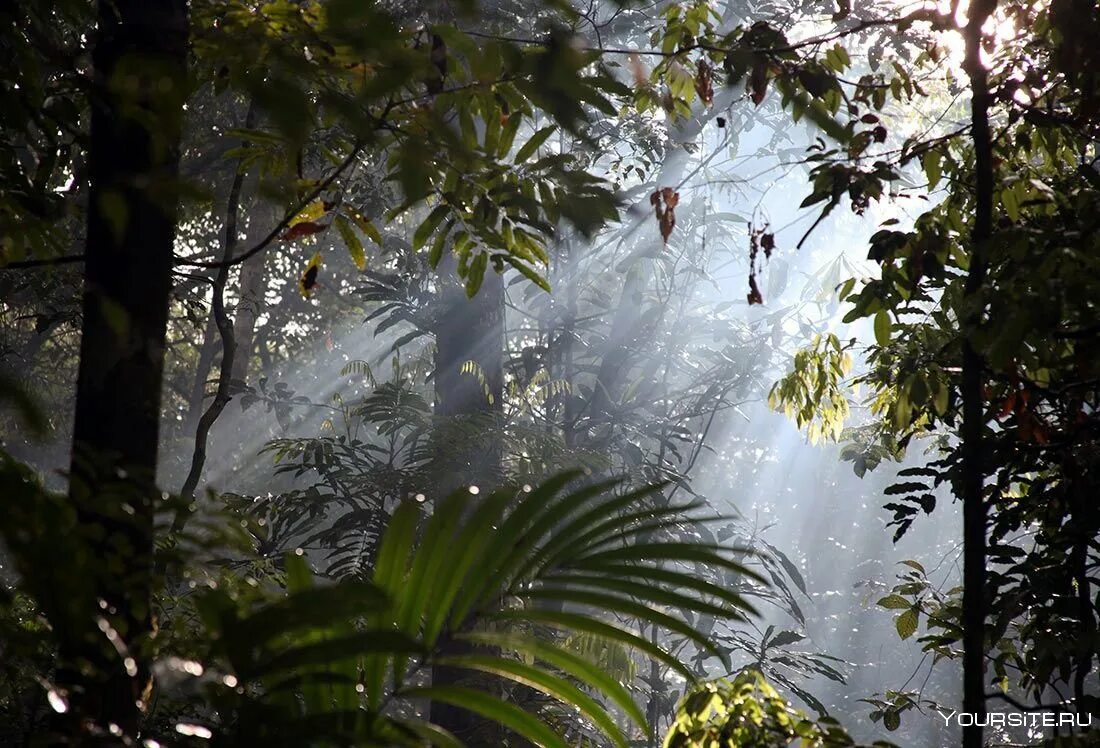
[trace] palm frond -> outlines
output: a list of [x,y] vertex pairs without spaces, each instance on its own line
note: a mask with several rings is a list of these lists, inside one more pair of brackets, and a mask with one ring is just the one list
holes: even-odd
[[[660,500],[660,487],[623,491],[617,482],[586,483],[582,472],[557,474],[536,488],[504,489],[482,497],[461,490],[437,502],[428,517],[423,504],[410,500],[397,507],[381,539],[370,583],[348,580],[321,588],[308,583],[300,556],[292,562],[295,591],[284,599],[242,614],[216,589],[205,596],[201,607],[208,624],[216,630],[221,654],[245,687],[232,690],[232,698],[281,703],[294,718],[339,713],[351,744],[369,744],[386,732],[441,746],[457,746],[455,737],[408,714],[424,698],[456,706],[522,735],[537,745],[565,748],[568,744],[551,716],[569,708],[616,747],[630,744],[619,716],[645,730],[645,716],[624,684],[589,655],[596,648],[569,648],[568,640],[578,637],[663,662],[691,682],[695,674],[655,638],[641,636],[642,627],[671,633],[720,658],[722,654],[691,621],[697,618],[740,620],[751,610],[743,598],[696,572],[700,566],[749,573],[739,561],[745,552],[715,544],[662,539],[659,530],[665,523],[700,523],[696,504],[674,507]],[[560,707],[525,710],[505,698],[503,689],[485,685],[487,680],[531,688]],[[427,684],[426,671],[438,665],[479,674],[473,685]],[[349,719],[347,710],[356,708],[371,718]],[[465,642],[460,652],[448,644]],[[297,689],[300,699],[285,699]]]

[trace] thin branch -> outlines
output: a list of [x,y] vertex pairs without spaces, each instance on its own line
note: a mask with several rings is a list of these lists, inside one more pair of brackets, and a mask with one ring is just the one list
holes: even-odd
[[220,261],[201,261],[177,260],[176,265],[181,266],[222,269],[242,263],[250,258],[263,251],[287,228],[291,221],[313,202],[339,177],[352,165],[363,149],[362,143],[357,143],[338,167],[334,170],[302,199],[293,210],[287,213],[265,237],[252,247],[236,256],[225,257]]
[[26,269],[74,263],[83,262],[85,258],[83,254],[74,254],[48,258],[38,258],[6,263],[0,266],[0,271],[18,269]]
[[[233,333],[233,325],[226,312],[224,294],[239,237],[237,229],[240,205],[240,196],[245,175],[243,157],[238,159],[227,201],[225,230],[223,245],[223,259],[213,284],[212,297],[212,313],[222,341],[222,355],[215,397],[200,419],[196,431],[191,466],[180,493],[181,505],[174,518],[171,529],[171,536],[176,536],[183,530],[191,514],[190,505],[205,465],[209,435],[214,423],[232,398],[230,391],[231,375],[237,346]],[[250,101],[244,124],[246,129],[253,127],[255,116],[255,101]]]
[[[938,30],[959,28],[951,15],[921,8],[899,18],[877,19],[864,19],[851,27],[786,45],[773,47],[755,48],[751,52],[766,54],[791,52],[845,38],[873,28],[892,26],[904,27],[924,20]],[[583,47],[582,51],[606,54],[621,54],[672,58],[691,51],[728,52],[728,48],[716,45],[698,43],[684,46],[671,51],[602,47]],[[486,33],[466,29],[462,32],[473,37],[524,45],[543,46],[548,44],[548,40]]]
[[1064,710],[1067,705],[1063,703],[1055,704],[1043,704],[1029,705],[1020,701],[1009,695],[1001,692],[994,692],[984,695],[988,699],[999,699],[1024,712],[1041,712],[1046,711],[1059,712]]

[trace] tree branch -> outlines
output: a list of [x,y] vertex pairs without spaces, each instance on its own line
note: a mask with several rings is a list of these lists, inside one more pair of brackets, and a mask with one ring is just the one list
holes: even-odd
[[[214,423],[232,398],[230,391],[231,375],[236,349],[236,342],[233,332],[233,325],[226,312],[224,294],[239,237],[237,229],[241,192],[245,173],[242,156],[237,163],[227,201],[225,230],[223,245],[223,261],[219,266],[212,290],[212,312],[222,343],[222,355],[215,398],[200,418],[197,428],[191,466],[180,493],[181,504],[173,520],[170,537],[174,537],[183,530],[191,514],[190,505],[205,465],[209,435]],[[250,101],[244,124],[246,129],[253,127],[255,116],[255,101]]]
[[983,321],[985,304],[981,300],[986,275],[988,244],[993,232],[994,173],[991,130],[989,117],[990,97],[987,72],[981,60],[982,27],[996,8],[997,0],[971,0],[964,36],[965,46],[964,68],[969,78],[972,97],[971,110],[971,133],[975,156],[974,222],[970,239],[971,258],[964,288],[966,310],[960,326],[963,337],[962,374],[961,388],[963,419],[961,434],[962,475],[958,487],[963,506],[964,569],[963,574],[963,710],[975,716],[971,724],[963,727],[963,748],[982,748],[986,700],[984,687],[987,564],[987,510],[985,502],[985,439],[986,417],[983,394],[984,358],[974,340]]

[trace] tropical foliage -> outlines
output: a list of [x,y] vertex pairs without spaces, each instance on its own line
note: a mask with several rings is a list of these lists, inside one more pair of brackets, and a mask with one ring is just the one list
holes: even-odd
[[[433,4],[331,0],[59,2],[0,9],[8,34],[0,45],[0,485],[6,506],[0,521],[0,709],[11,744],[648,745],[854,745],[830,714],[852,668],[822,643],[814,596],[841,556],[814,558],[775,539],[775,526],[734,506],[764,492],[786,504],[777,524],[820,524],[798,494],[800,469],[770,481],[790,445],[772,433],[762,403],[787,415],[817,444],[838,440],[872,501],[883,484],[894,542],[921,534],[924,514],[942,523],[948,493],[962,504],[961,578],[907,558],[896,580],[859,582],[891,631],[922,646],[931,669],[962,660],[963,710],[981,716],[995,698],[1021,709],[1097,712],[1097,419],[1098,97],[1096,0],[987,0],[918,7],[811,0],[568,3],[503,0]],[[908,687],[917,673],[864,698],[872,723],[909,736],[914,714],[956,709],[955,694]],[[870,217],[882,218],[863,267],[844,257],[813,269],[800,255]],[[982,746],[982,729],[969,726],[963,745]],[[873,475],[903,460],[895,481]]]

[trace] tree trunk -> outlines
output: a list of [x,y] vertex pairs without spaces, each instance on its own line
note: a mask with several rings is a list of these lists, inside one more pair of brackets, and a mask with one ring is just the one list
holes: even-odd
[[237,343],[237,350],[231,371],[231,380],[238,382],[246,382],[252,356],[256,323],[263,305],[266,290],[265,261],[265,253],[257,253],[242,263],[239,277],[240,299],[235,310],[233,326],[233,335]]
[[[231,381],[238,348],[234,326],[225,309],[225,290],[231,270],[230,262],[234,256],[239,239],[238,224],[244,175],[242,158],[238,160],[227,199],[222,258],[212,289],[211,318],[216,324],[222,347],[222,355],[214,400],[202,414],[197,425],[191,466],[180,492],[180,500],[186,504],[178,510],[171,527],[173,538],[184,529],[191,510],[190,503],[198,486],[206,460],[210,430],[232,397]],[[254,104],[250,102],[244,123],[245,128],[253,127],[255,111]],[[262,257],[262,252],[250,258]]]
[[[469,300],[455,278],[453,258],[447,257],[439,265],[440,289],[436,316],[435,399],[434,410],[437,420],[433,498],[438,499],[463,486],[476,485],[482,493],[495,488],[501,479],[502,446],[500,433],[502,409],[504,344],[504,290],[501,276],[489,270],[477,295]],[[471,745],[499,744],[492,726],[465,710],[440,702],[432,702],[430,712],[431,721]],[[434,667],[432,673],[433,685],[453,685],[464,680],[464,670],[448,667]],[[442,654],[457,654],[468,651],[464,646],[452,643],[444,646]]]
[[206,399],[210,375],[219,346],[217,325],[212,312],[207,318],[202,341],[199,351],[199,358],[188,403],[188,409],[180,429],[180,436],[185,438],[194,433],[203,412]]
[[439,270],[441,288],[436,319],[435,392],[434,412],[445,434],[456,438],[442,440],[436,454],[437,498],[464,485],[475,485],[492,489],[500,481],[502,450],[499,430],[502,411],[504,344],[504,293],[502,277],[489,270],[480,289],[473,299],[467,298],[462,287],[454,281],[453,262],[443,260]]
[[975,218],[971,236],[971,259],[965,286],[967,309],[962,326],[964,333],[961,388],[963,419],[961,438],[962,472],[960,484],[964,523],[963,660],[964,679],[963,710],[973,716],[969,725],[963,728],[963,748],[982,748],[986,709],[984,668],[985,654],[987,523],[985,496],[984,435],[986,420],[983,392],[984,362],[973,341],[984,315],[984,304],[979,301],[986,275],[988,243],[992,235],[993,181],[992,145],[988,110],[990,102],[987,73],[981,61],[982,26],[996,7],[996,0],[973,0],[968,11],[968,23],[964,33],[966,47],[964,66],[969,77],[972,96],[971,131],[975,152]]
[[137,734],[149,683],[149,670],[143,650],[152,631],[153,523],[161,385],[177,206],[175,183],[178,175],[180,127],[186,93],[187,9],[185,0],[105,0],[99,3],[93,58],[94,87],[91,98],[90,181],[83,304],[83,332],[77,383],[70,490],[82,538],[97,563],[85,573],[97,604],[74,614],[79,626],[61,639],[59,682],[69,691],[74,725],[83,730],[87,721],[102,731],[112,724],[131,737]]

